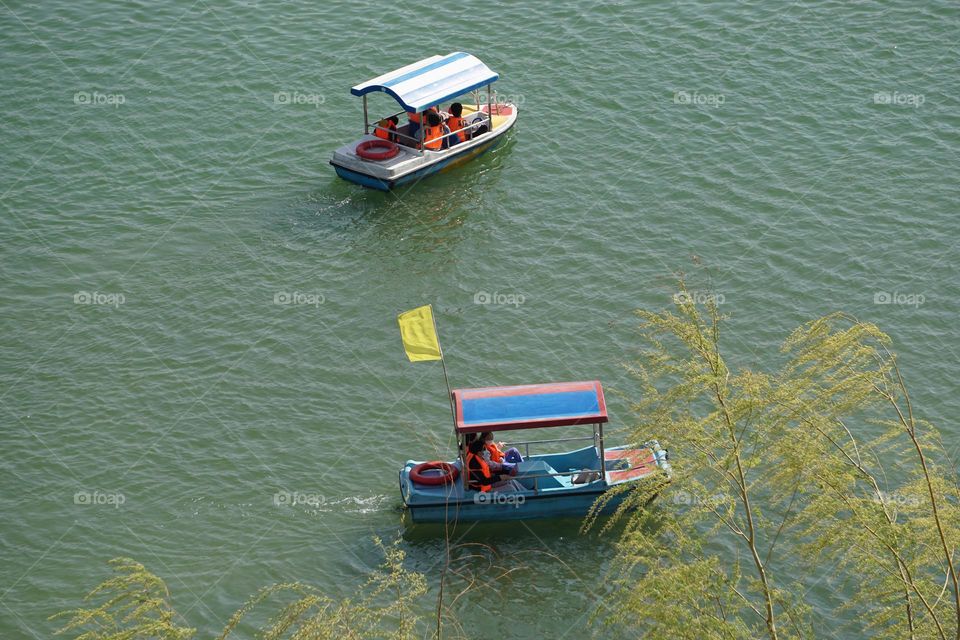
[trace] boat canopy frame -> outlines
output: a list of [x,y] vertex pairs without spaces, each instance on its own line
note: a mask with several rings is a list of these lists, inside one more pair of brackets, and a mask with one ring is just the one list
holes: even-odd
[[590,424],[601,424],[609,421],[602,386],[599,381],[582,381],[453,390],[456,429],[459,434]]
[[[464,489],[468,484],[466,465],[465,435],[472,433],[521,430],[579,425],[591,425],[596,429],[590,438],[568,438],[552,441],[579,440],[593,440],[598,451],[601,477],[605,478],[606,471],[603,426],[609,420],[601,382],[586,381],[462,389],[455,389],[450,393],[453,400],[455,429],[458,439],[458,454],[464,469],[463,477]],[[527,442],[527,453],[531,442]]]
[[[473,55],[463,52],[454,52],[444,56],[435,55],[368,80],[351,88],[351,94],[362,97],[364,126],[363,135],[370,133],[367,99],[368,93],[383,92],[393,97],[407,113],[420,113],[450,99],[487,86],[487,112],[492,132],[492,93],[490,85],[499,79],[499,75]],[[424,126],[418,129],[420,155],[424,155]],[[479,110],[479,94],[476,102]]]

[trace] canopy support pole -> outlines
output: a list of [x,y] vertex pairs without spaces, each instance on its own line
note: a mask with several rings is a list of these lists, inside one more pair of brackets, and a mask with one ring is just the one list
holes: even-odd
[[488,129],[491,133],[493,131],[493,127],[492,118],[493,113],[491,103],[491,94],[492,92],[490,83],[487,86],[487,96],[488,118]]
[[[420,112],[420,126],[418,132],[420,152],[421,157],[425,155],[424,148],[424,132],[426,111],[427,110]],[[448,387],[449,390],[449,384]]]
[[605,453],[603,435],[603,428],[602,423],[598,423],[597,425],[599,429],[598,433],[599,437],[599,451],[601,480],[606,481],[605,457]]
[[369,129],[368,114],[367,101],[367,97],[365,94],[362,101],[363,103],[364,128],[363,134],[366,135]]

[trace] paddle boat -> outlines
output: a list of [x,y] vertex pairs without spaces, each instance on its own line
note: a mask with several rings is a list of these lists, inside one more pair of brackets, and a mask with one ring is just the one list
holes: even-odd
[[[363,137],[337,149],[330,161],[340,177],[366,187],[386,191],[398,186],[412,183],[429,175],[460,165],[495,147],[515,123],[518,115],[518,106],[509,102],[497,102],[490,86],[500,77],[475,56],[460,51],[443,56],[435,55],[377,77],[351,88],[351,94],[362,97],[364,122]],[[407,121],[411,113],[418,119],[424,119],[428,109],[436,108],[443,116],[441,104],[469,93],[471,100],[461,99],[464,126],[442,136],[442,143],[428,140],[427,145],[444,147],[439,149],[425,148],[424,139],[426,127]],[[367,95],[376,92],[388,93],[403,109],[373,123],[369,120]],[[396,129],[387,128],[386,122],[391,116],[399,120]],[[481,96],[480,89],[485,87],[487,95]]]
[[[608,419],[601,382],[588,381],[465,389],[452,391],[455,428],[458,439],[458,459],[452,462],[408,460],[399,474],[400,493],[414,522],[475,521],[584,516],[597,499],[614,488],[628,484],[669,480],[670,468],[667,452],[654,439],[637,447],[604,447],[603,425]],[[466,435],[487,432],[515,431],[586,424],[592,430],[588,436],[510,442],[523,457],[513,478],[523,489],[482,491],[469,488],[468,474],[463,473]],[[593,441],[589,446],[560,453],[530,453],[531,445],[577,441]],[[616,493],[604,506],[603,513],[609,513],[622,503],[626,493]]]

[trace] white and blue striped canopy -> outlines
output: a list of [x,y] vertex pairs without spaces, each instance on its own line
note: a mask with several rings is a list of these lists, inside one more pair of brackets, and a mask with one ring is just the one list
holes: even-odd
[[420,112],[451,98],[496,81],[500,77],[472,54],[456,52],[444,56],[436,55],[377,77],[351,88],[351,93],[359,97],[375,91],[386,92],[395,98],[407,111]]

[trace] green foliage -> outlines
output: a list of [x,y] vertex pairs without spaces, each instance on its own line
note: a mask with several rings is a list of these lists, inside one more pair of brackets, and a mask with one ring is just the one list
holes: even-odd
[[[375,539],[385,558],[379,569],[373,572],[354,599],[334,600],[313,587],[302,583],[277,584],[261,589],[231,617],[219,638],[248,637],[237,630],[243,623],[263,610],[274,612],[266,624],[258,629],[257,637],[267,640],[377,639],[410,640],[421,636],[416,633],[418,619],[413,604],[427,592],[425,576],[404,569],[404,552],[395,544],[388,546]],[[110,561],[116,575],[103,582],[87,596],[87,600],[103,596],[107,599],[98,606],[62,612],[52,617],[71,616],[71,621],[57,633],[84,631],[74,640],[187,640],[194,635],[195,629],[176,626],[173,621],[176,615],[169,601],[169,594],[163,581],[137,563],[124,557]]]
[[[414,639],[418,618],[412,605],[427,592],[425,577],[421,574],[407,571],[403,566],[404,552],[395,544],[387,546],[376,540],[385,557],[383,564],[371,575],[355,599],[336,601],[324,595],[313,587],[300,583],[278,584],[262,589],[232,616],[219,639],[226,640],[232,637],[241,621],[266,603],[279,597],[286,601],[278,612],[260,632],[262,640],[289,640],[357,638],[391,638],[397,640]],[[270,608],[277,606],[271,602]]]
[[619,510],[615,517],[629,518],[618,545],[616,610],[604,622],[642,631],[647,638],[771,638],[812,637],[810,605],[804,600],[813,577],[803,575],[800,566],[825,574],[850,596],[839,609],[859,621],[858,632],[885,638],[960,637],[960,595],[953,555],[960,537],[956,480],[947,466],[938,463],[938,436],[932,426],[916,421],[887,336],[876,327],[836,313],[794,330],[783,345],[784,366],[771,373],[732,368],[722,356],[720,334],[722,319],[715,305],[708,304],[703,315],[681,281],[675,311],[639,312],[644,348],[639,362],[629,367],[641,385],[641,399],[634,408],[640,420],[633,432],[638,443],[654,434],[671,452],[674,464],[670,485],[636,487],[630,506],[644,505],[658,493],[669,503],[663,509]]
[[196,629],[179,626],[174,622],[177,616],[170,603],[170,595],[163,580],[150,572],[141,564],[127,558],[117,558],[109,561],[115,574],[95,588],[86,596],[85,601],[104,598],[103,602],[96,606],[65,611],[55,615],[50,619],[69,616],[71,620],[56,633],[83,631],[75,640],[145,640],[149,639],[168,640],[186,640],[194,635]]

